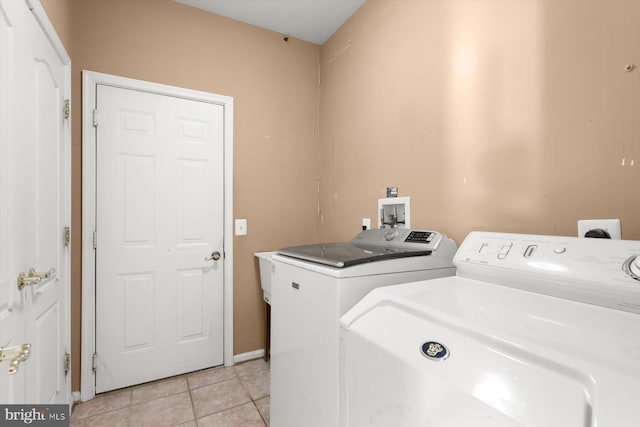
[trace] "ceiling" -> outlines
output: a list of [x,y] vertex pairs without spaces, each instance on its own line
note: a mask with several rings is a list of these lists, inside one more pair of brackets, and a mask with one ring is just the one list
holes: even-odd
[[316,44],[322,45],[333,35],[366,0],[174,0],[178,2],[233,19]]

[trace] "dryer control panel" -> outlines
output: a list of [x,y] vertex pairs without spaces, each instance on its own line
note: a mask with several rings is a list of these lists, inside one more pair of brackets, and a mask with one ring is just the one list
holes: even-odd
[[458,271],[458,276],[470,278],[613,308],[640,314],[640,241],[594,239],[570,237],[482,232],[472,232],[467,236],[453,259]]

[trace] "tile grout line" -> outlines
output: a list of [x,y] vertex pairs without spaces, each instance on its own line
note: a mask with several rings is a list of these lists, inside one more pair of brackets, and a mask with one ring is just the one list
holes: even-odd
[[[187,386],[189,393],[195,423],[198,424],[198,420],[223,411],[232,408],[229,408],[213,412],[213,413],[202,415],[204,416],[198,417],[196,411],[193,399],[192,391],[195,390],[214,385],[224,383],[222,382],[231,381],[237,378],[241,385],[244,387],[235,369],[233,369],[233,373],[234,377],[218,381],[192,388],[190,386],[187,379]],[[223,370],[226,367],[222,367]],[[249,402],[243,403],[245,404]],[[236,407],[241,405],[237,405]]]
[[[239,407],[245,405],[249,403],[254,403],[252,398],[246,389],[240,378],[240,376],[234,368],[235,378],[225,380],[216,382],[208,385],[206,386],[222,383],[222,382],[231,381],[234,379],[237,379],[241,386],[243,390],[247,395],[250,399],[249,401],[241,403],[237,405],[215,411],[211,413],[206,414],[198,418],[195,412],[195,407],[193,407],[195,419],[197,425],[197,420],[216,414]],[[207,386],[197,387],[201,389],[202,388]],[[257,406],[256,409],[257,411]]]
[[265,426],[265,427],[267,426],[267,422],[263,414],[262,414],[257,406],[255,401],[253,401],[253,404],[255,408],[262,420]]
[[[271,396],[268,394],[255,399],[253,398],[242,381],[242,376],[234,369],[234,375],[238,380],[243,390],[247,395],[250,399],[249,401],[233,406],[210,413],[198,418],[195,414],[195,408],[192,400],[192,405],[194,413],[196,424],[198,420],[216,414],[247,405],[248,403],[252,403],[253,407],[257,412],[266,427],[267,423],[265,418],[256,405],[256,401]],[[253,372],[248,373],[243,376],[251,375],[253,373],[264,371],[270,368],[264,368],[262,369],[258,369]],[[218,384],[226,381],[230,381],[233,379],[229,379],[210,384],[208,385]],[[189,388],[190,396],[193,389]],[[194,388],[194,390],[199,388],[206,387],[202,386],[200,387]]]
[[[128,404],[123,406],[107,410],[100,411],[80,418],[76,418],[76,421],[80,421],[85,419],[118,411],[131,406],[132,398],[132,394],[130,394],[129,400]],[[128,387],[123,389],[111,391],[104,394],[125,392],[126,391],[132,391],[127,389],[131,387]],[[83,404],[88,404],[95,400],[91,400],[86,402],[82,402],[75,406],[79,407]],[[106,400],[106,397],[102,398]],[[78,408],[73,408],[76,409]]]
[[196,426],[198,425],[196,412],[195,407],[193,400],[192,391],[190,386],[189,385],[188,379],[186,376],[185,379],[187,383],[187,388],[189,395],[190,402],[193,415],[193,421],[195,422]]

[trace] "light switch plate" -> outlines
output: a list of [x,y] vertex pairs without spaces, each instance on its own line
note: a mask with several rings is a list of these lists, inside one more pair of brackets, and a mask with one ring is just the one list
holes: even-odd
[[236,236],[247,235],[247,220],[245,219],[236,219],[235,222],[235,234]]
[[604,230],[608,232],[612,239],[621,239],[621,228],[619,219],[596,219],[592,220],[578,220],[578,237],[584,237],[587,232],[594,229],[600,229]]

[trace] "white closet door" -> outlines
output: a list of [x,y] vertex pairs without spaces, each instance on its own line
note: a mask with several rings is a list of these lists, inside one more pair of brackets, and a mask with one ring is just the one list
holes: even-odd
[[[6,347],[31,343],[31,356],[19,365],[19,373],[7,377],[7,365],[0,365],[0,392],[3,402],[28,403],[69,403],[69,379],[65,371],[65,355],[68,351],[68,310],[67,303],[69,253],[64,241],[64,231],[68,205],[68,184],[65,173],[67,167],[68,123],[64,116],[65,68],[25,2],[1,0],[0,5],[0,128],[0,146],[1,156],[0,189],[2,204],[0,211],[0,266],[0,345]],[[29,277],[23,289],[18,289],[19,274]]]

